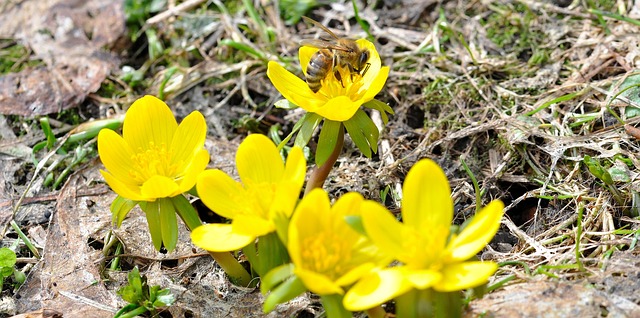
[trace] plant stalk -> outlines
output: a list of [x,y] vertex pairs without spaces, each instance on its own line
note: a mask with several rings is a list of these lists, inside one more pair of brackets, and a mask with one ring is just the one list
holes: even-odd
[[316,188],[322,188],[324,183],[337,160],[342,150],[344,142],[344,129],[341,128],[338,134],[334,150],[333,151],[325,162],[325,163],[320,166],[315,168],[311,174],[307,183],[304,194],[306,195],[312,190]]

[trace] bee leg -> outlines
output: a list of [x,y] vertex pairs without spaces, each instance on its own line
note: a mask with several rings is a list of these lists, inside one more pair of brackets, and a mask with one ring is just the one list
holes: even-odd
[[335,78],[339,81],[340,81],[341,85],[344,88],[345,87],[343,82],[342,79],[340,72],[337,70],[335,70],[334,73]]
[[365,67],[361,74],[361,76],[364,76],[367,72],[371,65],[371,63],[366,63]]

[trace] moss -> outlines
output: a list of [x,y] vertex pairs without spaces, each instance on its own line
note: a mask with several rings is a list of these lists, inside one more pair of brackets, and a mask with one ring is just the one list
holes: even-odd
[[38,59],[32,58],[30,49],[11,40],[8,40],[0,40],[0,74],[16,73],[26,69],[44,65],[43,61]]

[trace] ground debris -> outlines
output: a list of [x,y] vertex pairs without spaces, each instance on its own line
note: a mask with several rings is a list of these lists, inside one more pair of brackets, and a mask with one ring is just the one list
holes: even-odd
[[0,37],[16,39],[34,52],[34,58],[41,59],[46,65],[33,69],[29,68],[17,73],[10,73],[0,77],[0,113],[19,115],[28,117],[55,113],[76,106],[83,101],[88,94],[98,90],[106,76],[118,67],[118,60],[115,55],[103,49],[112,45],[125,32],[124,13],[121,2],[54,0],[56,1],[24,1],[19,5],[10,3],[0,6]]

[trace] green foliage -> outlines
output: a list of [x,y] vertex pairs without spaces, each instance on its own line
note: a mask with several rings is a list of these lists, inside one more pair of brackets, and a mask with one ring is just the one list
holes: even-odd
[[128,282],[129,284],[119,289],[118,293],[123,299],[129,303],[115,314],[114,318],[126,318],[133,317],[148,312],[155,315],[160,308],[172,305],[175,300],[175,296],[171,294],[169,289],[162,289],[158,286],[148,286],[146,276],[140,276],[137,265],[128,275]]
[[37,59],[25,58],[31,56],[31,51],[26,47],[19,44],[12,40],[4,40],[0,39],[0,74],[14,73],[19,72],[25,69],[34,67],[44,65],[43,61]]
[[124,7],[126,22],[131,34],[132,40],[135,41],[139,35],[139,32],[147,19],[154,13],[161,11],[166,6],[166,0],[125,0]]
[[18,286],[22,284],[26,280],[25,274],[15,269],[14,267],[16,263],[17,259],[15,252],[10,249],[5,247],[6,248],[0,248],[0,290],[2,290],[6,279],[12,276],[14,283]]
[[318,2],[315,0],[280,0],[280,10],[285,20],[286,24],[291,25],[295,24],[300,21],[301,17],[309,12],[314,7],[318,6]]

